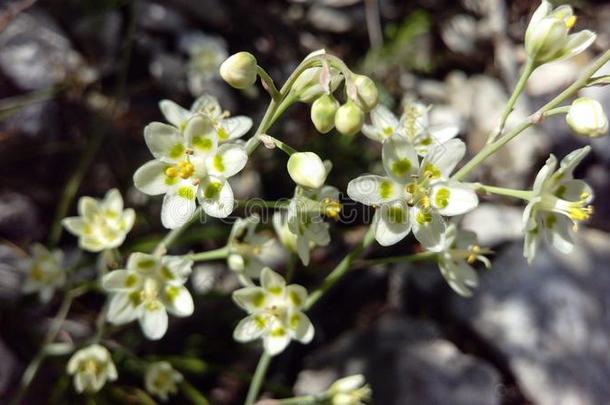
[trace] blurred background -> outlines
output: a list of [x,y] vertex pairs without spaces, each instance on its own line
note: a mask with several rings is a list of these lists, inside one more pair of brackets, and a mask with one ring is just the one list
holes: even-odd
[[[59,296],[44,306],[34,296],[21,295],[21,276],[15,268],[32,242],[59,243],[70,260],[90,263],[74,277],[93,278],[95,257],[77,251],[75,238],[61,231],[57,220],[76,213],[75,203],[81,195],[100,197],[112,186],[120,189],[128,205],[138,212],[136,224],[120,251],[148,251],[164,234],[159,217],[161,198],[149,198],[133,188],[132,174],[150,156],[141,133],[150,121],[163,121],[157,102],[166,98],[187,107],[202,93],[213,93],[232,114],[251,116],[257,125],[269,101],[261,87],[241,93],[220,81],[217,68],[230,53],[243,50],[251,52],[280,85],[307,53],[322,48],[344,59],[353,71],[371,76],[380,88],[382,103],[399,113],[403,102],[417,99],[433,105],[432,122],[458,124],[470,154],[476,153],[494,127],[524,60],[523,34],[537,1],[469,0],[254,0],[3,0],[0,7],[0,404],[11,398],[24,369],[38,349],[61,300]],[[463,219],[464,227],[477,231],[482,245],[494,248],[493,269],[481,273],[481,285],[471,300],[452,293],[434,265],[358,266],[311,311],[317,335],[308,347],[294,343],[272,363],[264,395],[277,398],[324,391],[337,377],[363,372],[372,385],[375,404],[607,404],[610,397],[610,165],[610,142],[607,137],[591,142],[594,150],[575,173],[594,186],[596,211],[588,226],[578,230],[576,251],[568,257],[544,248],[531,268],[522,260],[521,207],[516,201],[483,198],[481,206]],[[135,323],[111,336],[144,359],[169,359],[212,404],[240,404],[259,356],[257,346],[236,345],[230,335],[242,312],[231,303],[230,293],[238,284],[222,262],[197,267],[189,284],[197,305],[194,316],[172,320],[167,336],[159,342],[145,341]],[[318,135],[309,119],[309,106],[296,104],[270,131],[297,149],[311,150],[335,163],[328,182],[344,191],[348,181],[361,173],[380,170],[380,146],[362,136]],[[562,157],[586,142],[571,134],[563,119],[553,117],[511,143],[474,174],[490,184],[527,189],[550,152]],[[589,28],[599,34],[594,46],[576,58],[543,66],[534,73],[508,125],[515,124],[570,84],[596,55],[610,46],[610,2],[572,1],[578,16],[577,29]],[[284,174],[285,158],[277,151],[259,149],[232,185],[239,199],[291,197],[294,183]],[[295,281],[313,287],[363,235],[360,206],[356,224],[334,224],[332,245],[316,249],[309,268],[298,267]],[[23,403],[68,404],[86,402],[74,393],[64,369],[67,356],[51,356],[46,361]],[[99,292],[78,299],[58,338],[63,341],[81,341],[90,336],[105,296]],[[212,221],[191,227],[172,252],[200,251],[224,246],[231,226],[226,223]],[[136,395],[143,377],[117,354],[120,379],[93,399],[98,403],[146,403]],[[367,257],[407,254],[419,249],[412,237],[390,248],[373,247]],[[600,87],[583,90],[610,111],[610,92]],[[176,404],[191,403],[193,398],[183,393],[170,399]]]

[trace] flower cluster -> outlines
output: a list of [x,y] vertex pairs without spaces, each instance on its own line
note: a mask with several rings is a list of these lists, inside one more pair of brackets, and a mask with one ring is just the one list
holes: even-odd
[[305,288],[295,284],[287,285],[283,277],[268,268],[264,268],[261,273],[260,286],[245,287],[234,292],[233,299],[237,305],[249,313],[247,317],[241,320],[234,330],[234,337],[237,341],[246,342],[262,338],[265,351],[271,355],[276,355],[283,351],[293,339],[303,343],[309,343],[314,335],[314,329],[310,320],[302,311],[308,295]]
[[156,256],[142,253],[132,253],[128,259],[127,268],[113,271],[105,275],[102,280],[102,285],[104,289],[112,294],[107,314],[108,321],[118,325],[125,324],[138,319],[143,332],[148,339],[160,339],[166,333],[168,325],[168,317],[167,312],[179,317],[189,316],[193,313],[194,307],[192,298],[188,290],[184,285],[192,270],[192,261],[185,256],[164,256],[160,258]]
[[66,282],[66,270],[64,266],[64,256],[62,251],[58,249],[50,251],[41,244],[33,244],[30,250],[32,254],[18,265],[26,277],[22,286],[22,291],[27,294],[37,292],[41,301],[46,303],[52,298],[54,293],[57,288],[61,288]]
[[66,217],[62,222],[65,228],[71,233],[79,237],[79,246],[84,250],[95,252],[118,247],[123,243],[127,234],[133,226],[135,221],[135,212],[132,208],[124,209],[121,194],[116,188],[106,192],[104,199],[100,201],[90,197],[83,197],[79,199],[78,208],[79,217]]
[[171,125],[155,122],[148,125],[144,131],[145,141],[155,159],[146,163],[134,173],[134,182],[137,188],[145,194],[154,195],[164,194],[161,218],[164,227],[172,229],[182,226],[191,219],[196,208],[196,199],[198,199],[205,213],[213,217],[224,218],[232,212],[234,207],[233,193],[227,179],[241,171],[246,164],[248,156],[243,144],[232,142],[245,134],[252,127],[252,121],[245,116],[228,117],[228,113],[223,112],[216,99],[206,94],[197,100],[189,111],[168,100],[161,101],[160,107],[165,117]]

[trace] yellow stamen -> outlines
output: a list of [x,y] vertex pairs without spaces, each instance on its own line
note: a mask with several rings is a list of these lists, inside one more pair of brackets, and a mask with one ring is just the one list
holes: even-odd
[[571,29],[575,25],[577,18],[577,17],[573,15],[565,19],[565,24],[568,29]]
[[174,178],[178,176],[178,170],[174,167],[173,166],[165,169],[165,174],[167,177]]

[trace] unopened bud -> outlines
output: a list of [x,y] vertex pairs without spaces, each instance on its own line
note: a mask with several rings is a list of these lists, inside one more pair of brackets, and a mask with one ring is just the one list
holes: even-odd
[[334,126],[335,115],[339,107],[339,103],[331,94],[327,94],[320,97],[312,104],[310,113],[311,119],[314,125],[319,132],[325,134],[332,130]]
[[312,152],[296,152],[291,155],[287,164],[287,168],[290,176],[295,183],[303,187],[316,189],[321,187],[324,183],[327,176],[327,172],[324,164],[318,155]]
[[223,62],[220,68],[220,74],[225,81],[234,88],[241,89],[245,89],[251,86],[256,82],[257,76],[257,62],[255,57],[251,54],[247,52],[238,52],[227,59]]
[[566,122],[576,134],[591,138],[595,138],[600,137],[606,134],[608,130],[608,121],[606,116],[600,103],[592,98],[583,97],[574,100],[566,116]]
[[364,121],[364,113],[355,103],[349,100],[336,111],[335,118],[335,126],[340,133],[346,135],[354,135],[361,129]]
[[369,112],[377,105],[379,100],[377,88],[373,80],[366,76],[362,75],[353,75],[352,78],[357,91],[357,100],[354,100],[359,107],[365,112]]
[[[322,84],[321,80],[321,76],[323,69],[322,67],[314,67],[305,70],[295,81],[291,90],[300,102],[308,103],[312,102],[324,94],[326,90]],[[328,83],[330,92],[335,91],[343,79],[343,76],[335,68],[330,68],[330,83]]]

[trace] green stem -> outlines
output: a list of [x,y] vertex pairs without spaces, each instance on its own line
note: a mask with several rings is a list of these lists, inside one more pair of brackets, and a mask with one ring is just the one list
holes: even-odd
[[595,63],[580,76],[581,77],[561,93],[533,114],[511,131],[493,142],[488,144],[479,151],[471,160],[452,176],[452,180],[461,180],[490,156],[507,143],[526,129],[535,124],[539,123],[546,112],[552,110],[571,97],[579,90],[586,85],[589,79],[602,67],[610,60],[610,49],[599,57]]
[[528,201],[532,198],[532,191],[528,190],[519,190],[507,188],[491,186],[478,183],[471,183],[472,187],[478,190],[481,190],[490,193],[516,198],[522,199]]
[[374,240],[374,227],[370,226],[368,230],[360,244],[343,258],[341,261],[325,279],[319,288],[310,294],[304,306],[304,310],[310,309],[323,295],[328,290],[335,285],[338,280],[342,278],[345,273],[349,270],[354,260],[361,255],[364,251]]
[[545,118],[548,117],[555,115],[563,114],[567,114],[572,106],[562,106],[545,111],[543,115],[544,115]]
[[281,95],[274,84],[273,80],[267,72],[261,67],[257,65],[257,73],[261,79],[263,83],[263,87],[268,91],[273,100],[278,101],[281,99]]
[[264,135],[264,136],[268,141],[272,141],[275,146],[289,156],[293,154],[299,152],[287,144],[269,135]]
[[364,265],[376,265],[383,264],[402,263],[406,263],[429,260],[434,258],[439,254],[436,252],[432,252],[428,251],[414,254],[399,256],[388,257],[378,258],[373,258],[361,261],[360,263]]
[[190,220],[180,227],[172,230],[158,243],[153,252],[153,254],[157,256],[161,256],[165,254],[167,250],[186,229],[198,218],[202,211],[202,207],[200,205],[194,212]]
[[183,380],[179,385],[179,387],[185,397],[189,398],[192,404],[199,405],[209,405],[210,403],[204,395],[186,380]]
[[260,389],[268,368],[272,357],[267,352],[263,352],[260,358],[254,375],[250,384],[246,399],[244,405],[253,405],[258,397]]
[[24,372],[21,379],[20,386],[14,398],[12,399],[11,404],[15,405],[20,404],[22,399],[35,377],[46,355],[46,349],[56,338],[68,314],[74,299],[83,294],[88,290],[88,286],[79,286],[67,292],[64,297],[59,309],[45,338],[42,345],[34,358],[30,362]]
[[220,259],[223,259],[227,257],[229,252],[229,246],[224,247],[204,252],[196,253],[189,256],[190,259],[196,262],[201,261],[208,261]]
[[513,91],[509,100],[502,114],[498,130],[493,133],[489,138],[487,142],[488,144],[493,142],[503,131],[507,120],[509,116],[512,112],[515,104],[519,96],[523,91],[527,82],[533,71],[537,67],[533,59],[529,58],[524,66],[517,84]]

